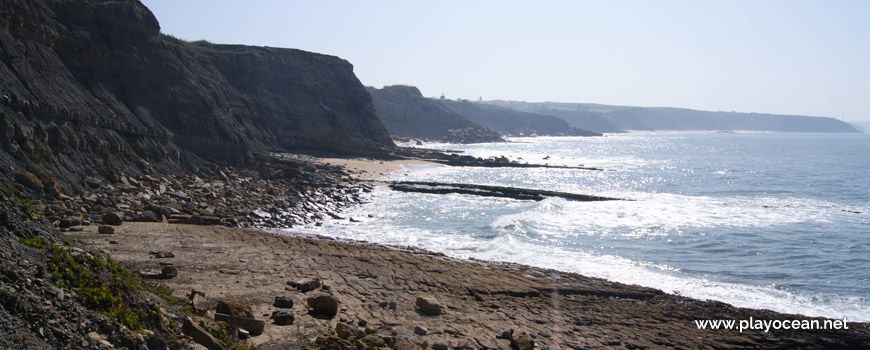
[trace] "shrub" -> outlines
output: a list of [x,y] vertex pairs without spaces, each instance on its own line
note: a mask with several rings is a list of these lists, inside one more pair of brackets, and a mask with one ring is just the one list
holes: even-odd
[[48,267],[48,272],[57,282],[59,287],[67,287],[76,291],[79,300],[85,307],[116,319],[122,324],[133,331],[143,331],[143,322],[160,323],[164,322],[156,305],[151,304],[146,308],[136,308],[129,305],[131,296],[141,290],[142,282],[130,273],[126,268],[109,257],[104,258],[83,252],[71,253],[64,247],[57,245],[52,245],[48,248],[50,253],[50,261]]
[[43,237],[35,236],[34,237],[24,238],[17,239],[19,243],[30,247],[37,248],[41,249],[45,247],[45,241],[41,238]]

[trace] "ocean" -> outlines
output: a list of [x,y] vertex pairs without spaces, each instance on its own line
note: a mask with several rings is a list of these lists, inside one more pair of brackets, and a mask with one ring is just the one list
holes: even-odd
[[716,300],[742,307],[769,309],[780,312],[870,322],[870,138],[868,134],[721,133],[630,133],[588,138],[568,137],[513,138],[510,142],[465,145],[428,143],[427,148],[458,151],[478,157],[504,156],[522,162],[594,167],[603,171],[570,169],[450,167],[437,165],[410,165],[389,175],[384,180],[452,182],[524,187],[621,198],[631,201],[577,202],[552,197],[539,202],[452,194],[446,195],[395,192],[381,186],[372,192],[368,203],[346,210],[342,215],[360,221],[330,220],[319,226],[307,226],[302,231],[340,238],[423,248],[455,257],[520,263],[649,287],[694,298]]

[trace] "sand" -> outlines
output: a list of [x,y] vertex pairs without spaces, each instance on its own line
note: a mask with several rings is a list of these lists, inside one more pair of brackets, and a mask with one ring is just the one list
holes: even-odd
[[[421,250],[303,236],[280,236],[255,230],[159,223],[124,223],[111,235],[101,235],[93,225],[83,231],[67,234],[105,252],[135,270],[158,269],[161,262],[174,264],[178,270],[178,277],[157,282],[172,289],[175,297],[184,298],[192,290],[203,291],[212,306],[221,298],[239,299],[252,305],[257,318],[267,321],[265,333],[250,339],[262,350],[304,346],[344,321],[370,328],[386,327],[411,333],[417,326],[428,330],[422,338],[429,344],[444,343],[456,348],[465,344],[473,348],[509,348],[509,341],[495,338],[508,329],[531,334],[540,349],[581,348],[713,348],[807,346],[847,347],[870,344],[867,325],[850,324],[850,331],[779,331],[774,333],[698,330],[694,319],[793,319],[799,317],[758,310],[738,309],[722,303],[698,301],[646,288],[631,286],[573,274],[518,265],[453,259]],[[304,301],[306,294],[287,286],[287,282],[308,277],[320,277],[343,308],[333,319],[323,319],[309,315]],[[288,296],[295,300],[293,325],[281,326],[271,323],[267,315],[278,309],[272,306],[275,296]],[[416,297],[427,294],[438,300],[445,310],[441,316],[426,316],[415,305]],[[174,258],[157,259],[149,252],[173,252]]]
[[403,169],[403,165],[412,164],[439,164],[430,161],[413,159],[393,160],[376,160],[365,158],[315,158],[315,162],[330,165],[337,165],[342,167],[354,178],[360,180],[374,180],[386,176],[392,172]]

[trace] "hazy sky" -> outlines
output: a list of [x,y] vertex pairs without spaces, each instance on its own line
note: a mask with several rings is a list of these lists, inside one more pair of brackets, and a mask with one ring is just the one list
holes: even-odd
[[870,1],[693,1],[303,1],[143,0],[161,22],[162,31],[187,40],[205,39],[213,42],[288,47],[338,56],[350,61],[363,84],[378,87],[396,84],[417,85],[426,97],[444,94],[449,98],[605,103],[620,105],[685,107],[697,109],[829,116],[854,121],[870,121]]

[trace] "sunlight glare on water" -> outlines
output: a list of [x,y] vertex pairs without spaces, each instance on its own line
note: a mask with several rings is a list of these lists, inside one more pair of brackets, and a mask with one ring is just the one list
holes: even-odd
[[860,157],[870,153],[869,135],[785,134],[686,134],[627,134],[593,138],[522,138],[510,143],[426,146],[460,151],[479,157],[505,156],[523,162],[600,168],[604,171],[533,168],[469,168],[411,164],[385,178],[390,180],[485,184],[554,190],[621,198],[631,201],[576,202],[553,198],[537,202],[468,196],[401,193],[378,187],[371,195],[371,201],[345,213],[363,222],[355,223],[336,220],[304,230],[343,238],[424,248],[463,258],[516,262],[652,287],[701,299],[719,300],[743,307],[766,308],[783,312],[870,321],[867,303],[870,299],[870,211],[869,164]]

